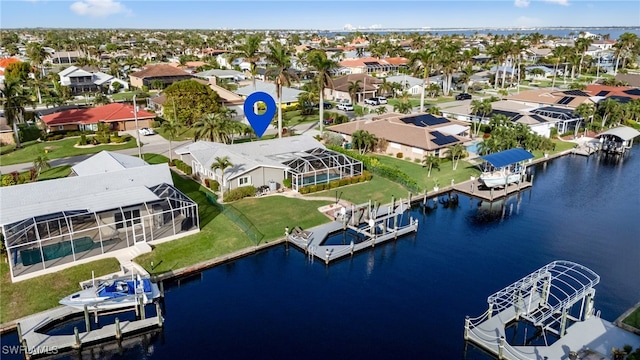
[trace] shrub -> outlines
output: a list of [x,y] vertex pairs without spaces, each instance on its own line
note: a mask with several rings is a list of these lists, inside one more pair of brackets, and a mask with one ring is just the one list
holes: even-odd
[[368,171],[364,170],[366,171],[363,171],[361,176],[363,176],[365,181],[368,181],[372,179],[372,173]]
[[396,154],[396,158],[401,159],[403,158],[403,154],[404,153],[400,152]]
[[227,202],[235,201],[239,200],[243,198],[254,196],[256,192],[255,186],[242,186],[244,187],[239,187],[235,189],[225,192],[224,197],[224,201]]
[[17,184],[17,180],[11,175],[5,175],[3,176],[2,177],[2,186],[9,186]]
[[123,143],[125,142],[125,138],[120,136],[111,136],[110,138],[110,142],[115,143]]
[[63,139],[65,136],[61,134],[57,134],[55,135],[51,135],[47,136],[45,140],[48,141],[55,141]]
[[309,191],[310,193],[317,192],[318,190],[318,186],[316,185],[313,185],[309,186]]
[[413,158],[413,162],[416,163],[421,163],[421,160],[419,158],[415,158],[414,160]]
[[171,167],[175,166],[175,163],[176,161],[177,160],[173,159],[169,161],[169,166]]
[[86,135],[82,134],[77,144],[82,146],[87,145],[87,140]]
[[209,183],[210,184],[210,188],[214,191],[218,191],[220,187],[219,181],[211,179]]
[[42,131],[36,126],[34,125],[22,124],[18,124],[20,140],[22,142],[30,141],[39,139],[42,135]]
[[292,182],[291,178],[287,178],[283,180],[283,186],[287,188],[291,188],[292,184]]
[[309,191],[308,187],[303,187],[299,189],[299,193],[302,194],[308,194],[309,192]]
[[94,140],[95,141],[100,144],[108,144],[110,141],[110,137],[108,136],[98,135],[93,138]]
[[344,186],[349,184],[350,182],[346,179],[340,179],[339,182],[339,186]]
[[336,188],[340,186],[340,182],[338,180],[334,180],[329,183],[330,190],[331,189],[332,189]]

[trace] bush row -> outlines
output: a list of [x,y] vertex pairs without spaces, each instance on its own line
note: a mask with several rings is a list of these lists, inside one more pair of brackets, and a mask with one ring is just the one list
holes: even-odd
[[362,155],[356,152],[344,149],[340,146],[327,145],[327,148],[344,154],[362,162],[366,169],[377,175],[381,176],[390,180],[401,184],[409,190],[418,193],[423,192],[416,181],[407,174],[399,169],[383,164],[377,159],[366,155]]
[[230,202],[242,199],[242,198],[251,197],[255,196],[256,190],[255,186],[245,186],[230,190],[224,193],[224,198],[223,198],[225,202]]
[[170,165],[170,166],[174,166],[181,171],[187,175],[191,175],[193,171],[191,166],[188,165],[183,161],[179,159],[174,159]]
[[219,190],[219,182],[216,180],[205,178],[204,180],[205,186],[215,192]]
[[330,181],[329,183],[319,184],[308,186],[303,187],[298,190],[302,194],[306,194],[321,191],[333,189],[343,186],[371,180],[372,174],[368,171],[363,171],[362,175],[342,179]]
[[[127,135],[125,136],[111,135],[109,136],[99,135],[87,138],[85,134],[82,134],[76,144],[81,146],[90,144],[93,145],[106,144],[110,143],[119,144],[129,141],[131,137]],[[56,137],[61,135],[55,135]]]

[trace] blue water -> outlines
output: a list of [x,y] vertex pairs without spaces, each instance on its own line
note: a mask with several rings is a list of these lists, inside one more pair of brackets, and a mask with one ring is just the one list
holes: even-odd
[[[595,305],[605,319],[613,320],[640,299],[640,234],[638,180],[640,176],[640,154],[636,152],[622,162],[608,162],[603,159],[567,156],[532,168],[535,173],[533,188],[507,200],[505,205],[481,203],[460,195],[458,207],[446,208],[441,204],[427,214],[418,208],[412,214],[420,220],[420,233],[375,248],[326,267],[320,260],[310,263],[305,255],[292,248],[279,247],[204,272],[177,286],[166,286],[166,321],[162,336],[147,339],[111,357],[121,359],[194,359],[217,358],[246,359],[250,358],[283,359],[409,359],[487,359],[486,355],[470,346],[466,353],[462,337],[464,316],[477,316],[486,310],[488,296],[553,260],[561,259],[579,262],[601,275],[601,282],[596,288]],[[15,341],[15,335],[2,337],[3,344]]]

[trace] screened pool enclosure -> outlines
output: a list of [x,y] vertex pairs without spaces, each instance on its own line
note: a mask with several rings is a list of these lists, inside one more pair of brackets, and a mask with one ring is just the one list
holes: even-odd
[[287,171],[287,177],[292,179],[292,189],[296,191],[305,186],[328,183],[335,180],[361,175],[363,170],[363,164],[359,161],[337,152],[323,148],[316,148],[302,153],[296,153],[296,157],[283,163],[288,167]]
[[[1,226],[13,278],[22,275],[126,248],[141,242],[147,242],[165,239],[199,228],[198,211],[197,204],[171,185],[164,183],[149,188],[125,189],[109,192],[108,198],[93,202],[90,209],[65,210],[27,218]],[[114,206],[117,198],[130,200],[120,202],[119,206]]]

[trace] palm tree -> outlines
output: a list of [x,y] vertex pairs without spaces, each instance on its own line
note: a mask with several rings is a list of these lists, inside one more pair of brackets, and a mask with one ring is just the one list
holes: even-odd
[[262,40],[262,35],[256,34],[246,36],[244,44],[236,46],[234,56],[241,57],[250,64],[250,72],[252,76],[252,80],[253,90],[256,91],[256,79],[257,71],[256,64],[260,59],[261,54],[260,49],[260,44]]
[[360,92],[361,88],[360,83],[361,83],[360,79],[355,81],[349,81],[348,84],[348,91],[352,104],[354,104],[355,106],[356,101],[356,97],[359,92]]
[[[472,112],[475,116],[473,117],[474,121],[474,133],[477,137],[480,127],[480,124],[485,117],[493,111],[490,98],[486,98],[481,101],[476,99],[471,101],[471,106]],[[479,114],[480,116],[477,127],[475,119]]]
[[466,156],[466,150],[465,148],[461,143],[454,145],[447,148],[446,151],[447,157],[451,159],[452,161],[452,170],[456,170],[460,158],[462,158]]
[[221,202],[223,202],[224,196],[224,188],[228,185],[226,180],[224,177],[224,171],[228,168],[234,166],[229,159],[227,155],[222,157],[216,157],[210,168],[215,172],[216,170],[220,170],[221,174]]
[[42,170],[45,170],[51,168],[50,164],[49,163],[49,159],[46,154],[42,152],[34,159],[33,163],[33,167],[35,171],[35,179],[37,180],[39,177]]
[[613,123],[610,118],[618,118],[619,123],[619,118],[621,114],[621,106],[619,102],[610,98],[608,98],[598,103],[597,111],[601,115],[602,121],[601,128],[604,128],[607,123]]
[[356,130],[352,135],[352,143],[354,149],[358,149],[361,155],[363,155],[375,147],[377,140],[376,136],[372,134],[365,130]]
[[428,175],[426,176],[430,177],[431,171],[434,168],[440,170],[439,166],[440,164],[440,159],[438,156],[432,155],[425,155],[422,160],[422,162],[423,166],[428,167]]
[[170,162],[172,162],[172,142],[181,128],[181,125],[177,118],[173,118],[163,122],[160,128],[167,134],[169,142],[169,148]]
[[274,65],[274,68],[269,70],[268,72],[275,76],[275,81],[278,106],[277,112],[278,120],[278,138],[282,138],[282,86],[290,86],[291,80],[295,78],[295,75],[288,70],[291,66],[291,58],[286,48],[279,42],[271,42],[268,46],[269,50],[269,54],[267,54],[266,59]]
[[18,128],[17,124],[24,121],[25,108],[23,107],[31,102],[20,82],[18,79],[9,79],[11,80],[5,81],[4,88],[0,90],[3,98],[1,99],[4,111],[4,115],[7,120],[7,124],[13,126],[14,133],[16,144],[16,149],[21,147]]
[[394,105],[393,107],[394,111],[395,111],[402,114],[409,114],[412,110],[413,107],[411,103],[411,99],[409,93],[405,90],[402,95]]
[[47,58],[47,54],[41,44],[37,42],[31,42],[27,44],[26,53],[30,60],[32,64],[41,70],[41,74],[44,78],[44,67],[42,67],[43,61]]
[[[551,87],[554,88],[555,86],[555,82],[558,69],[559,65],[559,63],[565,59],[570,54],[571,50],[572,49],[566,46],[559,46],[555,48],[554,48],[552,52],[553,56],[555,60],[554,74]],[[566,69],[565,71],[565,78],[566,76]]]
[[316,70],[317,74],[316,78],[319,88],[319,120],[320,134],[322,135],[323,131],[324,109],[324,92],[325,88],[333,89],[333,81],[331,77],[330,71],[338,66],[336,62],[328,58],[324,50],[314,50],[307,56],[310,66]]
[[589,127],[591,127],[593,119],[593,115],[595,114],[595,108],[593,104],[589,103],[585,103],[578,105],[579,106],[575,109],[575,113],[581,117],[585,122],[585,128],[587,128],[586,124],[587,118],[589,121]]
[[579,64],[578,75],[581,76],[582,72],[582,66],[584,59],[585,54],[593,42],[593,39],[588,37],[584,37],[577,39],[574,44],[574,46],[576,50],[580,55],[580,60]]
[[194,134],[195,140],[202,139],[206,139],[213,142],[219,142],[227,144],[230,142],[230,136],[231,131],[230,124],[231,120],[225,112],[217,112],[215,113],[206,115],[194,124],[195,133]]
[[420,102],[420,112],[424,112],[424,101],[425,89],[429,87],[429,77],[431,72],[431,68],[434,62],[436,52],[431,48],[424,48],[417,52],[411,54],[410,60],[410,65],[414,70],[415,73],[422,72],[422,88]]

